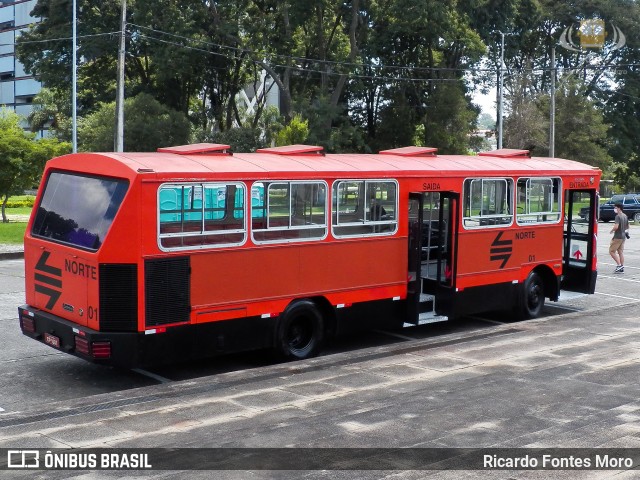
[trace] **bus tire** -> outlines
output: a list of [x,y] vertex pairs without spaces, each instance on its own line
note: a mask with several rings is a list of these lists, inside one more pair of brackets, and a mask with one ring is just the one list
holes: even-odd
[[324,324],[322,316],[314,302],[307,300],[298,300],[288,306],[279,319],[276,335],[276,352],[287,360],[299,360],[309,358],[317,355],[321,348],[324,337]]
[[539,274],[535,272],[531,272],[523,284],[521,302],[521,317],[525,319],[530,319],[538,317],[541,312],[545,302],[544,282]]

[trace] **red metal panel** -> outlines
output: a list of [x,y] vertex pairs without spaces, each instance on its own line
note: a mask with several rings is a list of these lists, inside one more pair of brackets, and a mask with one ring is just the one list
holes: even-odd
[[194,144],[178,146],[158,148],[156,152],[165,153],[173,153],[181,155],[200,154],[220,154],[231,155],[230,146],[222,144],[202,143]]
[[319,146],[315,146],[298,144],[293,144],[295,145],[290,145],[277,147],[258,149],[255,151],[258,153],[268,153],[280,155],[312,154],[323,154],[323,147]]
[[410,146],[406,147],[398,148],[380,151],[379,154],[384,155],[414,156],[435,156],[438,149],[433,147],[425,147]]
[[479,156],[483,156],[503,158],[518,157],[524,157],[529,158],[529,150],[509,149],[499,149],[494,151],[482,152],[478,153]]

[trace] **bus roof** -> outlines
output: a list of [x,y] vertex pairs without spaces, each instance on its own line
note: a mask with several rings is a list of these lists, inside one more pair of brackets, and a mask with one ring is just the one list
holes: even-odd
[[530,175],[534,172],[543,175],[559,175],[563,172],[580,175],[599,175],[599,168],[575,161],[557,158],[528,157],[528,152],[511,150],[485,152],[481,155],[437,155],[434,148],[420,147],[406,147],[402,149],[384,151],[379,154],[322,154],[318,148],[299,151],[288,145],[287,150],[265,149],[255,153],[230,153],[226,150],[207,150],[199,144],[191,150],[189,146],[168,148],[163,151],[148,153],[84,153],[70,154],[51,160],[47,167],[132,178],[138,175],[154,173],[160,178],[191,177],[201,175],[208,177],[253,177],[274,178],[297,177],[303,172],[340,176],[356,175],[361,176],[397,177],[432,176],[435,172],[451,176],[488,175],[504,175],[506,171],[511,175]]

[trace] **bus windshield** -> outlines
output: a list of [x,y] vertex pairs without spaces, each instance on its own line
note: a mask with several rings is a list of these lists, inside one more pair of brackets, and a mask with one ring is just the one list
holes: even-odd
[[58,172],[54,172],[49,176],[32,228],[32,235],[95,251],[100,247],[120,206],[128,187],[128,180],[95,177]]

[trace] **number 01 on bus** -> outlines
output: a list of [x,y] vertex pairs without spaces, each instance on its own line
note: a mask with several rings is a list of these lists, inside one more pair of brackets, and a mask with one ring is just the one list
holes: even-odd
[[[250,349],[274,349],[287,359],[302,359],[317,355],[328,336],[358,327],[391,328],[451,320],[464,315],[501,309],[525,319],[539,316],[546,298],[556,302],[562,289],[593,294],[596,280],[597,195],[601,171],[573,160],[530,157],[528,151],[503,149],[474,156],[439,155],[434,147],[406,147],[369,154],[325,154],[321,147],[301,145],[262,149],[254,153],[232,153],[228,145],[200,144],[158,149],[152,153],[77,153],[48,161],[25,236],[26,304],[18,308],[22,333],[53,348],[92,362],[129,367],[163,363]],[[589,219],[580,219],[578,213],[583,206],[591,206]]]

